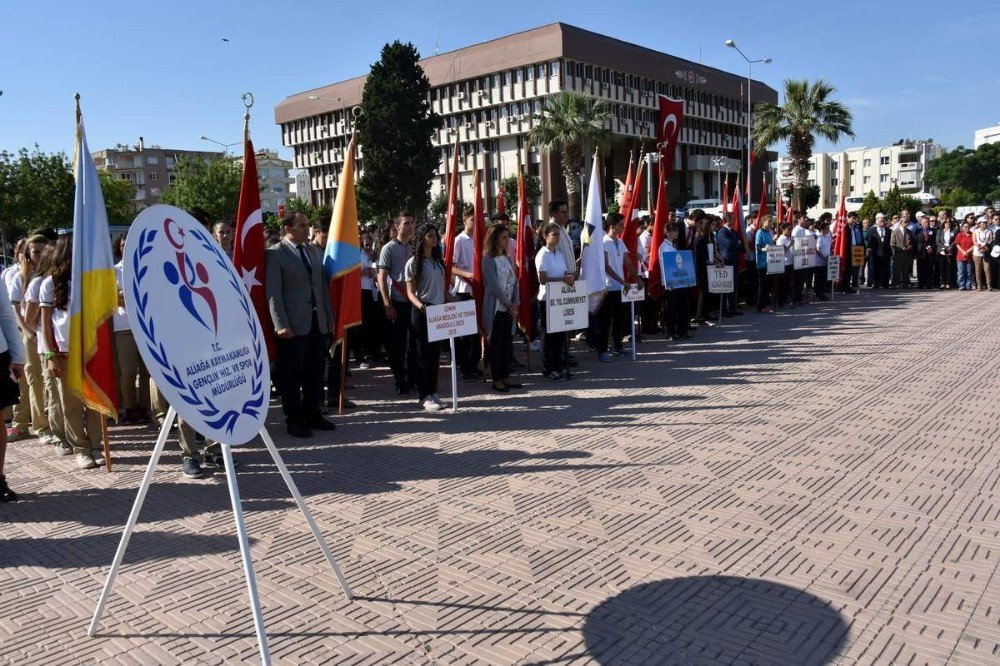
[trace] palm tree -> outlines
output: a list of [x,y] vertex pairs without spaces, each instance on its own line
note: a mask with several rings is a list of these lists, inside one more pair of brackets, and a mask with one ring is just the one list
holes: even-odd
[[573,91],[562,91],[546,98],[542,113],[534,116],[536,123],[528,137],[529,142],[549,151],[559,150],[561,155],[561,165],[566,184],[570,217],[577,217],[581,173],[586,152],[595,147],[605,147],[610,144],[611,132],[604,126],[611,116],[610,107],[606,102],[586,94]]
[[756,118],[752,133],[754,144],[765,148],[782,139],[787,139],[790,162],[794,173],[795,201],[801,203],[802,190],[806,187],[812,149],[818,136],[835,143],[845,136],[854,137],[852,126],[852,114],[844,104],[829,99],[836,89],[822,78],[815,81],[787,79],[784,83],[784,105],[765,103],[755,105]]

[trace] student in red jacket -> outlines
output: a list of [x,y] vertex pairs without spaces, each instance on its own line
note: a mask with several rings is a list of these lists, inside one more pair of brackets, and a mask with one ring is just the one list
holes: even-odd
[[958,283],[960,291],[967,291],[971,290],[971,283],[973,263],[973,253],[974,239],[970,229],[970,223],[966,220],[962,225],[962,229],[957,235],[955,242],[958,273]]

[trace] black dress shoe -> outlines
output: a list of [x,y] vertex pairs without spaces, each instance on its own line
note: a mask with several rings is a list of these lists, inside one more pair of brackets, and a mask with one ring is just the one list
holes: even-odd
[[312,432],[309,428],[302,424],[296,423],[289,423],[286,427],[288,434],[294,437],[303,438],[308,438],[313,436]]
[[519,382],[512,382],[508,380],[505,380],[505,385],[506,383],[507,388],[511,388],[516,389],[523,388],[523,384]]
[[321,416],[317,415],[307,420],[305,426],[309,429],[320,431],[330,431],[335,430],[336,425],[328,421]]

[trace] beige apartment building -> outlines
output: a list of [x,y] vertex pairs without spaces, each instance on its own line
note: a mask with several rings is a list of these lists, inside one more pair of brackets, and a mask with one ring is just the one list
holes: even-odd
[[[850,148],[836,153],[815,153],[810,161],[808,184],[820,186],[820,199],[816,209],[828,209],[838,206],[842,182],[846,185],[846,197],[865,197],[871,190],[881,197],[888,193],[894,185],[898,185],[901,193],[915,196],[919,194],[940,195],[939,189],[924,186],[923,175],[929,162],[944,154],[944,148],[930,140],[917,141],[909,140],[900,140],[889,146]],[[792,186],[794,179],[787,156],[778,159],[778,178],[782,189]]]
[[[281,159],[276,151],[264,149],[256,151],[255,157],[260,189],[261,211],[265,213],[272,213],[277,214],[279,207],[287,203],[291,193],[294,180],[290,175],[291,161]],[[244,157],[240,154],[235,161],[242,166]]]
[[[614,137],[614,146],[604,165],[609,177],[625,180],[630,151],[652,148],[658,112],[657,94],[685,100],[685,117],[676,155],[675,174],[668,187],[672,200],[718,196],[720,173],[717,162],[745,163],[747,78],[562,23],[555,23],[424,59],[420,62],[431,84],[430,105],[443,122],[431,141],[440,149],[441,163],[431,186],[432,196],[445,190],[451,154],[457,136],[462,197],[469,200],[474,173],[479,170],[488,200],[494,201],[499,180],[516,172],[519,163],[542,179],[543,203],[566,194],[557,159],[528,145],[526,139],[546,96],[564,90],[582,91],[609,101],[613,114],[608,126]],[[307,170],[311,202],[332,204],[352,128],[352,111],[360,102],[366,76],[362,76],[289,96],[275,107],[275,121],[281,126],[283,144],[294,150],[294,167]],[[777,102],[777,92],[759,81],[752,82],[751,102]],[[758,197],[762,174],[773,155],[755,161],[754,196]],[[363,171],[364,155],[360,145],[358,164]]]
[[113,172],[117,178],[131,181],[137,190],[132,204],[135,212],[159,202],[164,188],[174,180],[174,169],[179,162],[187,158],[213,161],[222,157],[223,153],[219,152],[167,149],[155,145],[147,146],[141,136],[138,144],[133,145],[119,144],[114,148],[96,151],[92,153],[96,168]]

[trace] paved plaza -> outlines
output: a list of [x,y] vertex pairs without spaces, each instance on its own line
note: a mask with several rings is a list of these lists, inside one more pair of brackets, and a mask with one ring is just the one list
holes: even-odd
[[[595,363],[580,349],[580,372],[571,383],[539,383],[505,396],[463,383],[460,414],[426,414],[385,398],[391,387],[384,369],[353,372],[359,409],[339,418],[334,437],[290,441],[272,408],[270,423],[291,471],[359,597],[348,602],[259,441],[237,452],[238,475],[273,657],[278,664],[945,664],[1000,664],[1000,338],[997,295],[941,292],[868,292],[772,316],[748,314],[681,344],[647,340],[637,362]],[[84,633],[155,438],[153,427],[114,429],[115,472],[82,472],[33,441],[10,446],[7,475],[23,500],[0,508],[0,662],[15,664],[200,664],[257,662],[257,650],[224,476],[193,482],[180,477],[178,446],[169,442],[97,638]],[[443,369],[442,395],[451,389]]]

